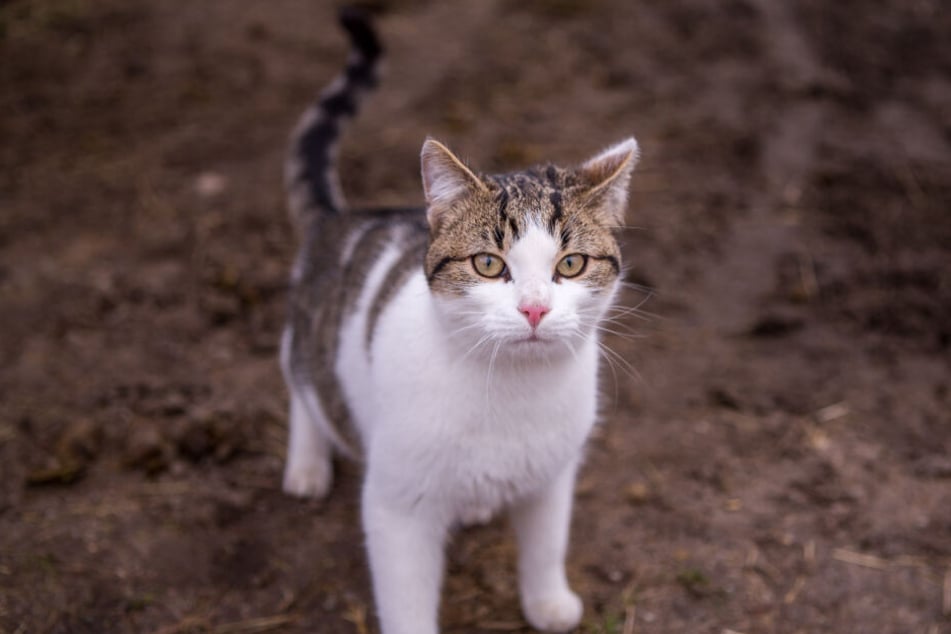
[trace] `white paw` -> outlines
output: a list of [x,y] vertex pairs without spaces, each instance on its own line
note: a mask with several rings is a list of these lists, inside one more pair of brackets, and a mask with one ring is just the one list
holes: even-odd
[[548,632],[567,632],[577,627],[581,620],[583,611],[582,600],[573,592],[567,589],[559,593],[546,597],[525,602],[523,608],[527,621],[536,629]]
[[332,464],[330,460],[315,460],[304,464],[293,464],[289,461],[285,469],[283,484],[283,491],[291,496],[320,499],[324,498],[330,491],[333,479]]

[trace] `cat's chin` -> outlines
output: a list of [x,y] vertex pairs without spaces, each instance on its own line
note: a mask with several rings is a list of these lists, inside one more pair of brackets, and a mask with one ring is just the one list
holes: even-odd
[[572,355],[573,349],[568,341],[554,337],[548,336],[539,336],[534,334],[524,337],[506,341],[500,349],[507,352],[511,357],[524,360],[539,360],[543,359],[550,360],[557,357]]
[[523,338],[517,339],[510,343],[512,345],[527,348],[532,348],[543,349],[555,345],[557,341],[548,337],[540,337],[537,335],[533,334]]

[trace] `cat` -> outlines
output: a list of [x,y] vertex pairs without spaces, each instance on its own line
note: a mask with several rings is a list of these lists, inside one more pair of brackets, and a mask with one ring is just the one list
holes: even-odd
[[574,629],[582,618],[582,601],[569,587],[565,567],[574,484],[585,442],[596,420],[600,325],[620,287],[621,253],[615,233],[624,223],[630,177],[639,153],[634,137],[623,140],[571,170],[548,165],[506,174],[479,175],[441,143],[428,137],[421,147],[421,172],[426,208],[361,211],[346,208],[336,170],[337,145],[343,121],[355,115],[360,100],[376,83],[382,48],[369,20],[356,10],[343,10],[340,18],[353,46],[346,69],[303,116],[294,132],[285,170],[289,205],[303,243],[291,275],[289,318],[281,342],[281,365],[290,394],[289,441],[283,488],[290,495],[319,498],[330,492],[334,452],[365,461],[362,514],[377,610],[383,634],[436,634],[446,537],[455,525],[486,521],[504,508],[509,512],[519,544],[519,591],[524,615],[533,628],[555,632]]

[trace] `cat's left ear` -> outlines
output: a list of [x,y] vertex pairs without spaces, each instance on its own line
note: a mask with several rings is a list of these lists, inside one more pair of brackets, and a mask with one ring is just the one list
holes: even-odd
[[579,172],[591,186],[588,192],[588,196],[606,216],[609,223],[616,226],[623,226],[627,203],[630,178],[639,157],[639,148],[636,140],[631,137],[608,148],[581,165]]
[[431,228],[435,231],[445,214],[454,204],[474,192],[488,192],[486,185],[458,158],[444,145],[431,138],[427,138],[422,147],[421,156],[421,172],[424,191],[427,203],[427,218]]

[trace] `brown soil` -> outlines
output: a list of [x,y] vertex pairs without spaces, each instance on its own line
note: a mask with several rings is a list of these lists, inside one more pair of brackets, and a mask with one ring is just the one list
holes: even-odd
[[[575,161],[632,132],[643,144],[626,241],[629,282],[656,289],[642,310],[621,320],[608,342],[619,357],[605,371],[604,424],[591,444],[578,491],[569,575],[586,600],[585,633],[951,632],[951,180],[951,15],[938,0],[859,0],[479,1],[392,0],[379,25],[390,50],[387,79],[345,141],[342,158],[347,191],[356,203],[419,203],[417,151],[426,133],[447,141],[481,168],[503,169],[541,160]],[[285,395],[275,358],[294,239],[283,208],[280,171],[286,136],[301,109],[342,64],[346,48],[328,5],[300,0],[179,2],[106,0],[6,0],[0,7],[0,630],[8,632],[375,632],[357,509],[359,467],[342,464],[335,492],[320,505],[281,495]],[[442,619],[446,633],[527,631],[517,607],[511,539],[503,522],[459,533],[452,544]],[[640,306],[645,293],[632,287],[624,302]]]

